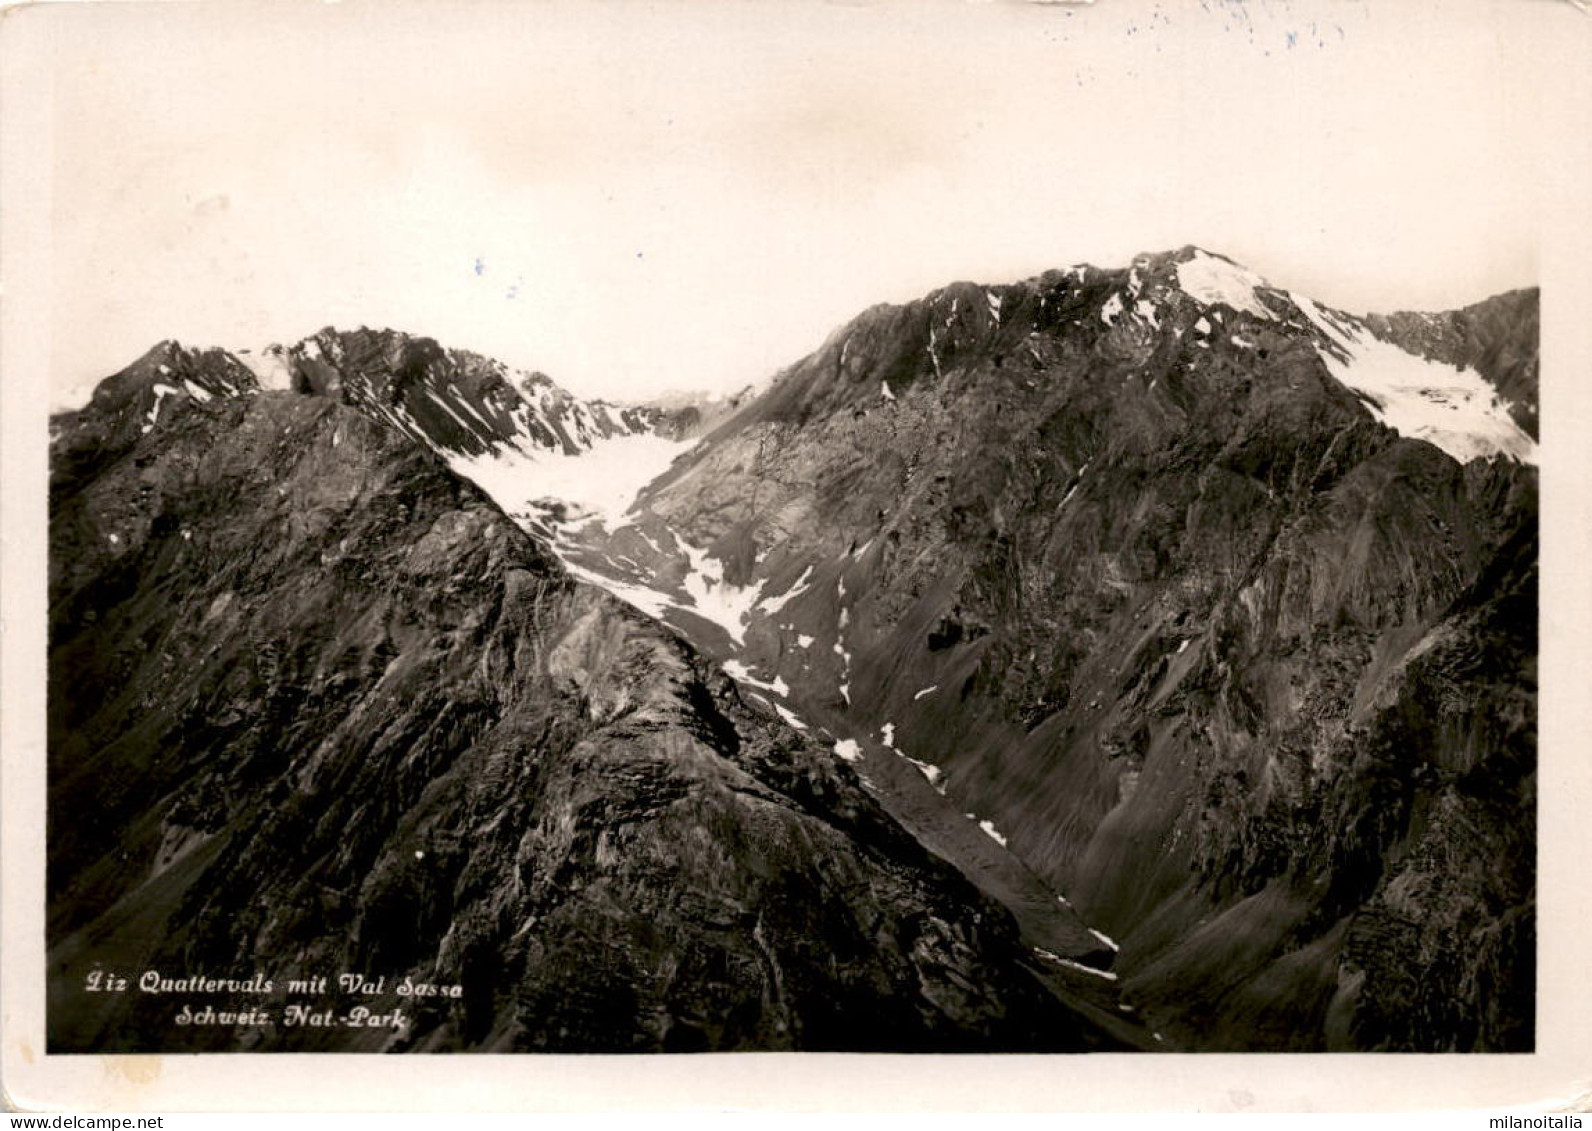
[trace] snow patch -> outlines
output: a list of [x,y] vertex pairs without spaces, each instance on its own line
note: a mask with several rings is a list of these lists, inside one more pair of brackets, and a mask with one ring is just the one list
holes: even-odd
[[940,780],[942,775],[940,768],[911,757],[898,749],[891,748],[901,757],[913,765],[940,794],[945,795],[945,787]]
[[[166,397],[178,395],[179,390],[172,386],[157,382],[152,385],[152,390],[155,394],[156,399],[147,415],[147,421],[150,426],[157,424],[160,410]],[[145,433],[150,428],[144,428]]]
[[235,355],[255,376],[261,388],[273,391],[286,391],[291,389],[293,382],[292,372],[279,347],[272,346],[255,353],[240,351]]
[[464,419],[442,396],[431,390],[426,390],[428,397],[445,412],[467,433],[473,434],[476,428]]
[[[678,603],[665,594],[652,589],[618,580],[596,572],[572,560],[567,553],[559,553],[559,558],[567,570],[578,579],[595,585],[642,612],[659,620],[666,620],[665,613],[679,607]],[[570,548],[555,542],[555,551]]]
[[789,696],[789,687],[779,675],[771,682],[765,681],[753,676],[749,668],[741,662],[731,659],[723,662],[721,666],[724,671],[739,682],[772,692],[782,697]]
[[881,396],[883,400],[894,402],[896,398],[891,389],[887,380],[881,380]]
[[483,416],[481,412],[455,387],[450,385],[450,389],[458,398],[460,407],[479,423],[486,430],[489,435],[495,431],[495,426]]
[[185,378],[183,384],[189,395],[202,403],[207,403],[213,398],[213,394],[190,379]]
[[1034,953],[1065,967],[1089,974],[1110,981],[1118,981],[1118,975],[1113,972],[1100,970],[1057,955],[1043,948],[1034,947]]
[[773,703],[773,708],[786,723],[798,730],[804,730],[808,729],[805,723],[789,709],[778,703]]
[[1091,934],[1101,942],[1115,952],[1121,950],[1116,942],[1101,932],[1093,928],[1088,928]]
[[1178,287],[1204,305],[1224,304],[1235,310],[1247,312],[1265,318],[1273,317],[1257,297],[1256,288],[1267,285],[1261,277],[1231,262],[1198,250],[1191,259],[1178,265],[1176,271]]
[[813,636],[806,634],[798,634],[797,641],[798,646],[804,649],[810,648],[815,639]]
[[653,434],[622,434],[593,440],[587,451],[572,455],[559,450],[540,450],[532,454],[513,448],[502,448],[477,456],[450,454],[445,458],[453,470],[474,482],[511,515],[546,509],[536,504],[563,503],[567,514],[560,524],[576,527],[599,521],[609,530],[617,529],[641,489],[660,475],[693,442],[670,440]]
[[1475,371],[1426,360],[1359,330],[1353,323],[1305,297],[1289,294],[1295,304],[1336,348],[1317,351],[1335,379],[1361,396],[1374,418],[1403,435],[1429,442],[1462,463],[1505,455],[1535,466],[1538,446],[1508,415],[1508,403]]
[[1113,294],[1101,308],[1100,316],[1103,322],[1109,326],[1114,325],[1117,318],[1124,314],[1125,308],[1122,298],[1119,294]]
[[916,692],[913,697],[915,701],[920,700],[938,689],[938,684],[931,685]]
[[1087,462],[1079,471],[1077,479],[1064,496],[1057,508],[1058,510],[1073,498],[1082,485],[1084,476],[1088,469],[1089,465]]
[[791,588],[783,594],[778,596],[761,598],[757,603],[758,610],[769,616],[776,614],[790,601],[804,592],[809,588],[809,580],[813,571],[813,566],[809,565]]
[[1003,847],[1007,846],[1007,838],[1002,834],[998,830],[990,819],[979,820],[979,828]]
[[895,724],[892,722],[886,722],[881,728],[882,743],[887,747],[894,748],[894,742]]
[[987,291],[986,295],[989,308],[992,319],[998,323],[1000,319],[1002,304],[1002,299],[992,291]]
[[761,593],[761,586],[737,586],[725,581],[722,562],[709,556],[708,552],[691,545],[682,539],[680,544],[690,564],[690,569],[683,580],[684,589],[692,601],[692,611],[723,628],[738,646],[744,645],[745,627]]
[[845,761],[854,763],[860,760],[862,752],[860,747],[854,739],[843,739],[836,742],[834,749],[835,753]]

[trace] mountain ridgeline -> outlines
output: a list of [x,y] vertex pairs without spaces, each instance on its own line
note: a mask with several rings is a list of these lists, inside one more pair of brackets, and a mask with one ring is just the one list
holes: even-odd
[[[1128,1048],[1149,1040],[1105,1006],[1054,987],[1004,911],[905,834],[832,751],[743,703],[735,684],[678,637],[600,590],[578,582],[481,492],[408,434],[402,402],[372,412],[369,388],[344,372],[341,389],[262,391],[246,368],[167,343],[105,384],[88,408],[56,421],[51,510],[48,865],[49,1037],[53,1052],[441,1050],[601,1052],[812,1049],[951,1051]],[[370,989],[339,992],[343,973]]]
[[[1527,1050],[1534,1042],[1537,542],[1537,292],[1513,292],[1452,313],[1351,316],[1270,284],[1226,259],[1188,247],[1111,270],[1078,266],[1007,286],[952,285],[913,303],[869,309],[764,388],[725,402],[621,408],[576,400],[544,378],[391,331],[330,332],[255,356],[159,346],[54,425],[51,509],[51,1041],[63,1048],[918,1049]],[[168,1002],[83,995],[85,972],[108,963],[215,971],[364,969],[464,985],[400,1031],[173,1033]],[[618,463],[630,468],[611,493],[592,489]]]

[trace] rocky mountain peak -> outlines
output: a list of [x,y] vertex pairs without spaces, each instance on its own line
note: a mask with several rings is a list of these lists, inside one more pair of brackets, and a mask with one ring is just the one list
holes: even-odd
[[[1229,259],[1191,246],[1108,269],[1082,265],[995,287],[960,281],[905,304],[875,306],[853,319],[651,484],[618,526],[565,528],[553,543],[573,569],[689,634],[791,721],[831,733],[872,779],[895,782],[894,804],[919,833],[970,851],[929,795],[952,800],[969,833],[1008,848],[1122,948],[1115,962],[1130,998],[1189,1043],[1228,1047],[1518,1047],[1529,1031],[1529,975],[1500,965],[1529,932],[1529,811],[1490,816],[1497,797],[1531,795],[1536,445],[1515,421],[1499,375],[1534,404],[1535,296],[1492,299],[1460,317],[1354,316],[1274,285]],[[1405,849],[1508,864],[1484,880],[1451,872],[1413,904],[1404,897],[1427,876]],[[1417,988],[1399,980],[1412,945],[1449,973]],[[1441,723],[1442,703],[1476,705]]]
[[143,421],[152,426],[160,416],[156,404],[170,398],[186,396],[203,400],[218,396],[246,395],[259,387],[254,375],[230,353],[221,349],[187,347],[174,339],[162,340],[124,369],[100,382],[92,394],[91,403],[96,412],[125,412],[131,409],[153,413]]
[[1229,258],[1190,245],[1176,251],[1139,255],[1123,269],[1077,265],[1004,286],[957,282],[908,304],[874,306],[837,331],[813,354],[783,372],[753,411],[758,420],[799,424],[842,410],[864,412],[918,385],[959,395],[970,381],[985,386],[988,397],[1024,396],[1046,374],[1092,355],[1097,381],[1108,371],[1162,372],[1171,381],[1227,385],[1236,365],[1258,382],[1284,381],[1295,390],[1317,389],[1322,381],[1342,391],[1370,417],[1401,433],[1427,441],[1462,462],[1477,457],[1535,460],[1535,440],[1519,423],[1535,419],[1534,331],[1527,325],[1506,347],[1495,332],[1466,344],[1457,325],[1478,326],[1479,314],[1460,315],[1441,341],[1408,332],[1393,336],[1388,320],[1350,315],[1273,284]]
[[[1071,1051],[1148,1045],[1142,1026],[1117,1014],[1103,977],[1043,968],[1009,914],[906,834],[829,742],[743,700],[735,684],[675,634],[562,570],[546,548],[438,457],[490,436],[520,452],[537,434],[491,432],[499,368],[421,340],[364,331],[315,337],[267,356],[296,371],[295,389],[173,401],[145,432],[133,404],[125,449],[100,448],[100,431],[120,429],[108,399],[64,422],[52,455],[49,864],[50,1048],[55,1051],[516,1051],[611,1052],[753,1050]],[[84,993],[85,981],[104,969],[197,973],[240,984],[261,969],[276,989],[206,992],[202,1004],[266,1019],[239,1026],[182,1026],[172,996]],[[611,411],[551,393],[503,413],[553,436],[518,472],[575,465]],[[401,1024],[295,1026],[287,1011],[308,1001],[290,980],[366,970],[383,987],[351,1001],[332,993],[309,1003],[334,1015],[353,1005]],[[178,379],[178,348],[165,344],[148,361],[159,377]],[[408,982],[450,986],[450,994],[404,997]]]
[[[492,497],[544,560],[604,590],[720,663],[724,676],[697,682],[602,609],[547,604],[548,586],[493,644],[572,701],[554,727],[632,725],[639,706],[662,704],[717,756],[753,747],[731,708],[703,709],[734,695],[814,764],[849,767],[896,822],[1017,919],[1021,946],[1050,983],[1089,988],[1107,1016],[1128,1005],[1179,1044],[1221,1048],[1529,1048],[1534,764],[1536,292],[1511,293],[1446,314],[1351,315],[1272,284],[1229,258],[1191,245],[1106,268],[1080,264],[1008,284],[953,283],[908,303],[869,307],[758,393],[716,407],[690,399],[627,408],[575,399],[544,378],[393,330],[331,331],[251,358],[260,385],[309,395],[188,399],[130,438],[145,461],[171,456],[169,484],[234,426],[293,481],[257,493],[264,521],[322,536],[345,520],[297,522],[288,495],[346,505],[327,469],[376,436],[411,459],[422,445]],[[109,459],[79,431],[55,451],[65,591],[124,594],[132,568],[166,570],[181,529],[149,509],[136,467]],[[470,532],[492,520],[395,511],[377,490],[368,519],[401,559],[422,558],[425,585],[397,594],[421,602],[444,577],[476,577]],[[301,547],[362,599],[394,599],[355,556],[323,541]],[[462,581],[442,593],[460,673],[484,627]],[[396,895],[416,868],[387,861],[375,892],[446,918],[440,897]],[[546,782],[491,750],[482,771],[532,797]],[[566,897],[550,857],[527,891]],[[67,629],[94,638],[77,596],[60,606]],[[565,775],[572,790],[603,760],[591,746]],[[490,806],[464,777],[449,783],[487,823]],[[783,755],[762,761],[765,787],[791,780]],[[599,835],[590,850],[598,872],[624,857]],[[492,574],[477,611],[509,609]],[[609,664],[622,635],[649,657]],[[633,809],[603,792],[590,820]],[[429,495],[453,481],[428,457]],[[641,678],[647,663],[674,673],[660,686]],[[151,512],[112,530],[108,514]],[[481,891],[521,890],[497,874]],[[245,468],[223,471],[253,491]]]

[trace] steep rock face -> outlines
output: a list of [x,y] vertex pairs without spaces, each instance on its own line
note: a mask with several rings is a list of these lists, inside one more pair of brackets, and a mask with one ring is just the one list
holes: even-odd
[[219,349],[190,349],[173,340],[162,341],[128,367],[99,383],[86,407],[51,419],[51,435],[70,435],[72,440],[52,453],[52,483],[64,485],[93,476],[99,469],[121,457],[140,437],[153,431],[167,411],[189,399],[208,402],[217,397],[249,394],[261,388],[253,372],[235,356]]
[[[1523,1049],[1532,1045],[1536,490],[1529,422],[1535,403],[1535,293],[1520,293],[1435,319],[1358,319],[1278,289],[1220,258],[1187,248],[1115,271],[1079,267],[1003,288],[958,284],[903,307],[874,308],[840,331],[654,483],[621,529],[584,528],[560,552],[623,592],[664,594],[662,613],[779,695],[787,709],[911,758],[1119,945],[1126,995],[1166,1034],[1201,1048]],[[693,580],[720,604],[706,625],[685,598]]]
[[[258,1049],[446,1049],[620,1051],[758,1048],[1057,1050],[1132,1044],[1133,1028],[1085,1001],[1069,1007],[1004,913],[902,833],[831,750],[743,703],[734,685],[668,631],[569,576],[488,499],[394,429],[328,397],[260,392],[169,400],[151,431],[107,449],[105,435],[127,438],[123,407],[104,397],[60,426],[53,451],[49,722],[49,1020],[51,1051]],[[407,1012],[403,1028],[286,1028],[285,981],[348,971],[386,978],[382,992],[324,1004]],[[273,979],[270,994],[85,993],[85,979],[95,972]],[[181,1005],[264,1009],[272,1021],[235,1027],[177,1027]],[[459,999],[395,997],[403,976],[462,987]]]

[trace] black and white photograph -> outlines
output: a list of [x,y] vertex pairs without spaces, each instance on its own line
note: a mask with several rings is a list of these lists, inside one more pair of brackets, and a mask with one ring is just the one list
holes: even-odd
[[[1585,1000],[1584,884],[1556,885],[1584,858],[1585,746],[1547,713],[1583,697],[1585,519],[1560,546],[1569,597],[1540,581],[1543,477],[1585,443],[1584,373],[1548,332],[1585,314],[1583,245],[1544,238],[1588,159],[1584,71],[1592,18],[1574,2],[1214,1],[344,3],[45,4],[6,13],[15,95],[8,113],[6,790],[8,958],[7,1064],[151,1064],[231,1071],[240,1101],[291,1052],[357,1068],[381,1052],[387,1103],[428,1074],[580,1061],[600,1072],[833,1063],[837,1072],[1025,1063],[1049,1081],[1027,1103],[1177,1104],[1168,1081],[1083,1097],[1089,1080],[1154,1076],[1182,1054],[1267,1053],[1218,1104],[1304,1106],[1302,1078],[1366,1064],[1392,1089],[1409,1063],[1463,1082],[1477,1054],[1516,1054],[1517,1080],[1485,1103],[1572,1102],[1557,1026]],[[1400,1106],[1464,1105],[1464,1083]],[[136,1105],[131,1068],[98,1103]],[[1559,504],[1582,513],[1573,461]]]

